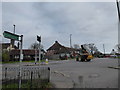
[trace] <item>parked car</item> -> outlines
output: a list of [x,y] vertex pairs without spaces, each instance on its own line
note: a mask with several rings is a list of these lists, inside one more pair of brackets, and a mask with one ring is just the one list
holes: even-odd
[[116,55],[110,55],[110,57],[115,58],[118,56]]

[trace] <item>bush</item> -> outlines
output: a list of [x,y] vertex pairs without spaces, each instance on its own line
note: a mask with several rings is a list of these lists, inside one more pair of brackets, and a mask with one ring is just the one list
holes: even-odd
[[2,61],[5,61],[6,62],[10,60],[9,52],[8,51],[4,51],[2,54]]

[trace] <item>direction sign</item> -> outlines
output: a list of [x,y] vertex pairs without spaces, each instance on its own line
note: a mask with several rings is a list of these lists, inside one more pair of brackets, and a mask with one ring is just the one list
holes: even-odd
[[19,35],[14,34],[6,31],[5,30],[3,34],[5,38],[7,38],[17,40],[19,41]]

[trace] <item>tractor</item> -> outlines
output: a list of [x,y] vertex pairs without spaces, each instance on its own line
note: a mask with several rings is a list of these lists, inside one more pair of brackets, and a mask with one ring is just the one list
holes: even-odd
[[82,63],[84,61],[91,61],[92,58],[93,60],[93,54],[92,56],[91,49],[85,44],[83,45],[81,45],[81,49],[80,54]]

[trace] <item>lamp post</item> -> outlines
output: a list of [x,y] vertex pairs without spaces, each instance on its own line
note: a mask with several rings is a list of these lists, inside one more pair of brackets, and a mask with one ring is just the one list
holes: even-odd
[[[119,33],[120,35],[120,29],[119,31],[120,27],[120,13],[119,2],[120,1],[116,0],[117,7],[118,15],[118,20],[119,18],[118,25],[118,45],[120,42],[120,38],[119,40],[120,36]],[[120,59],[118,59],[118,63],[120,67]]]
[[120,1],[116,0],[117,5],[117,9],[118,13],[119,22],[120,24],[120,11],[119,6],[119,2]]
[[[120,11],[119,6],[119,2],[120,1],[116,0],[117,6],[118,16],[119,20],[118,25],[118,34],[120,33],[120,29],[119,31],[120,25]],[[120,67],[120,59],[118,57],[118,67]],[[119,40],[120,36],[119,34],[118,37],[118,43],[120,43],[120,38]],[[120,83],[120,76],[118,79],[118,83]],[[118,74],[120,75],[120,70],[118,70]],[[118,85],[119,90],[120,89],[120,85]],[[118,50],[118,52],[119,52],[119,51]]]
[[[11,44],[13,49],[14,47],[15,40],[13,39],[11,39]],[[15,25],[12,26],[14,26],[14,30],[13,32],[15,35]]]

